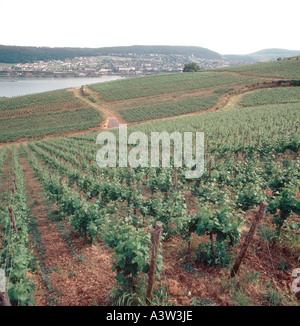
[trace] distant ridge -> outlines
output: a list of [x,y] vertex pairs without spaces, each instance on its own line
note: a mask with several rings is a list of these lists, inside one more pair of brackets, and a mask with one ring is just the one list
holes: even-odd
[[223,56],[226,60],[231,61],[245,63],[257,63],[257,60],[256,60],[252,57],[248,55],[238,55],[233,54],[229,55],[225,55]]
[[0,45],[0,63],[29,63],[39,61],[61,60],[70,59],[75,57],[104,56],[121,56],[123,57],[135,55],[148,55],[152,54],[163,55],[183,55],[188,57],[193,56],[204,59],[221,60],[226,60],[235,64],[251,63],[273,61],[282,58],[292,57],[300,55],[300,50],[291,50],[272,48],[274,49],[264,49],[247,55],[232,54],[222,55],[206,48],[195,46],[180,46],[158,45],[143,45],[123,46],[109,47],[91,48],[69,47],[42,47],[14,46]]
[[230,60],[244,62],[263,62],[274,61],[278,59],[279,58],[285,58],[292,57],[300,55],[300,50],[291,50],[275,48],[271,48],[269,49],[265,49],[252,53],[244,55],[232,55],[234,54],[224,55],[224,57],[228,60]]
[[206,59],[223,59],[223,57],[218,53],[205,48],[193,46],[145,46],[141,45],[112,47],[92,48],[76,48],[68,47],[64,48],[38,47],[12,46],[0,45],[0,62],[5,63],[26,63],[38,61],[61,60],[82,56],[97,56],[104,55],[127,56],[131,53],[134,53],[139,55],[144,54],[166,54],[194,56]]
[[273,48],[271,49],[265,49],[249,54],[249,56],[258,61],[268,61],[277,60],[277,58],[284,58],[291,57],[295,56],[300,55],[300,50],[289,50],[283,49]]

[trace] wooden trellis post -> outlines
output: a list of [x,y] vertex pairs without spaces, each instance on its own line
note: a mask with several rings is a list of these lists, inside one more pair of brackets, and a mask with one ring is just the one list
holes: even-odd
[[15,218],[14,214],[13,209],[12,207],[8,207],[8,210],[10,215],[11,221],[13,225],[14,230],[17,234],[18,230],[16,224]]
[[212,162],[210,158],[209,163],[209,177],[208,175],[209,179],[211,178],[211,174]]
[[155,276],[157,264],[157,259],[159,246],[161,238],[163,223],[158,221],[156,224],[154,233],[153,238],[152,257],[151,258],[150,269],[148,275],[148,284],[146,297],[148,302],[151,299]]
[[61,191],[63,194],[63,186],[62,179],[60,176],[59,182],[60,182]]
[[16,188],[12,187],[12,192],[15,199],[16,199],[16,196],[15,189]]
[[236,275],[239,269],[241,263],[252,240],[260,222],[265,216],[268,204],[267,202],[263,202],[260,206],[258,211],[249,231],[243,244],[239,254],[233,267],[231,271],[230,277],[234,277]]
[[206,158],[208,158],[209,154],[210,144],[209,146],[209,142],[207,139],[207,149]]
[[16,184],[16,179],[14,179],[14,186],[16,190],[18,190],[17,183]]
[[237,174],[237,164],[236,162],[234,173],[234,178],[236,178]]
[[11,303],[8,295],[7,292],[0,292],[0,307],[3,306],[11,306]]

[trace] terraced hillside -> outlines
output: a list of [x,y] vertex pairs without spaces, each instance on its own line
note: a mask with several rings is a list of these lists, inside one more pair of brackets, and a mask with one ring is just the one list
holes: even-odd
[[60,134],[75,131],[88,129],[92,127],[99,126],[102,120],[100,112],[90,107],[83,101],[75,97],[73,93],[66,90],[54,91],[24,96],[14,97],[7,99],[0,99],[0,142],[12,142],[24,138],[35,138],[53,134]]
[[71,92],[66,90],[50,92],[8,99],[0,99],[0,124],[1,128],[0,142],[6,142],[39,137],[44,137],[48,135],[77,133],[93,128],[97,130],[116,127],[119,122],[134,124],[146,121],[163,119],[171,116],[193,115],[207,111],[219,110],[225,106],[232,96],[250,91],[256,88],[277,87],[282,80],[292,81],[297,85],[299,66],[299,61],[293,59],[267,63],[263,63],[240,67],[226,68],[220,70],[204,71],[197,73],[182,73],[132,78],[104,83],[89,85]]
[[268,83],[277,82],[281,80],[297,80],[299,77],[299,62],[295,61],[284,60],[284,61],[260,64],[209,71],[205,71],[197,73],[186,73],[134,78],[107,83],[89,85],[87,89],[92,93],[96,100],[104,109],[109,111],[116,115],[122,121],[126,121],[132,123],[162,118],[179,115],[189,114],[222,108],[231,95],[242,91],[245,92],[254,88],[264,87],[268,87]]
[[261,76],[277,78],[284,79],[295,79],[299,80],[300,62],[299,60],[295,60],[291,59],[286,59],[279,61],[274,62],[262,63],[251,65],[239,66],[221,69],[220,71],[232,71],[241,73],[242,75],[257,76]]

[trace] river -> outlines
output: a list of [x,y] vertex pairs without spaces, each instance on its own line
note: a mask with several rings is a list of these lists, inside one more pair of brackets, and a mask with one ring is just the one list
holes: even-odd
[[85,85],[115,80],[122,78],[124,78],[120,76],[103,76],[99,77],[93,77],[61,78],[57,77],[53,78],[42,77],[38,78],[33,77],[31,78],[4,77],[0,77],[0,97],[11,97],[43,92],[59,89],[78,87]]

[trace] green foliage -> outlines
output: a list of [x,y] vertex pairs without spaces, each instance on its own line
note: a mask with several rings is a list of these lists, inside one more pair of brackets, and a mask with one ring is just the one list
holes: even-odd
[[192,63],[187,63],[184,65],[183,72],[196,72],[200,71],[200,67],[197,63],[191,62]]
[[99,125],[102,120],[100,112],[93,108],[87,108],[85,103],[75,97],[73,93],[65,90],[54,91],[10,98],[8,99],[0,99],[0,142],[15,141],[21,138],[31,138],[43,136],[51,134],[57,134],[71,131],[87,129]]
[[132,224],[131,220],[127,218],[124,222],[120,222],[119,226],[115,230],[117,244],[115,248],[114,260],[114,269],[117,273],[117,281],[121,287],[133,287],[139,272],[147,273],[150,267],[149,262],[149,246],[151,242],[150,234],[143,228],[136,229]]
[[217,87],[223,85],[234,83],[246,83],[250,78],[247,76],[241,76],[229,74],[220,74],[209,71],[203,71],[196,74],[183,74],[179,73],[171,74],[164,74],[155,76],[151,76],[132,78],[124,80],[120,79],[112,82],[95,84],[89,85],[89,88],[100,93],[102,98],[107,102],[110,102],[120,100],[138,98],[148,96],[168,93],[180,91],[194,90],[209,87]]
[[238,197],[237,201],[238,207],[239,207],[244,211],[246,211],[252,209],[253,207],[262,203],[266,200],[266,196],[263,193],[261,186],[258,184],[251,184],[247,186],[246,186],[241,189],[238,190]]
[[238,241],[240,237],[241,231],[240,225],[241,227],[242,218],[240,214],[236,214],[233,212],[233,208],[227,205],[220,209],[213,209],[212,207],[206,206],[200,208],[197,216],[198,224],[197,222],[196,233],[200,236],[207,235],[211,236],[216,235],[216,239],[218,242],[229,241],[231,245],[235,245]]
[[297,193],[299,190],[295,186],[289,185],[285,185],[280,191],[276,193],[272,200],[270,202],[269,206],[269,210],[274,216],[274,221],[277,227],[278,235],[282,227],[286,227],[286,221],[289,216],[293,213],[300,215],[300,201],[297,197]]
[[197,258],[200,262],[204,262],[208,265],[215,265],[226,266],[231,262],[232,256],[230,252],[230,247],[236,245],[240,239],[242,218],[240,214],[234,214],[232,206],[226,205],[220,209],[216,209],[209,205],[199,207],[197,216],[190,215],[180,221],[179,227],[181,235],[188,240],[193,232],[200,236],[208,236],[210,240],[210,243],[201,241]]
[[[193,190],[194,194],[198,196],[198,199],[200,203],[207,203],[209,202],[215,205],[224,205],[224,203],[228,201],[230,194],[231,193],[227,190],[222,188],[222,186],[212,181],[205,181],[199,178],[198,182],[196,182]],[[217,171],[215,169],[212,174],[213,175],[219,175]]]
[[100,112],[93,108],[86,108],[84,109],[68,110],[56,113],[40,114],[23,116],[14,118],[2,119],[0,121],[0,127],[1,131],[0,136],[0,142],[16,141],[22,138],[31,138],[44,136],[52,134],[56,134],[79,130],[88,129],[99,125],[101,121],[101,116]]
[[174,116],[182,114],[200,111],[204,111],[210,109],[216,104],[218,100],[218,96],[213,95],[213,96],[194,98],[184,99],[180,101],[176,102],[170,102],[153,105],[144,107],[139,107],[120,110],[120,114],[129,122],[134,122],[154,119],[163,117]]
[[61,60],[83,56],[87,57],[92,56],[106,56],[110,55],[117,56],[122,56],[126,57],[135,53],[139,55],[149,55],[154,53],[166,55],[175,54],[189,56],[193,54],[202,58],[213,59],[222,59],[221,55],[215,52],[205,48],[194,46],[143,46],[139,45],[135,46],[108,47],[96,48],[81,48],[59,47],[55,48],[43,47],[34,47],[10,46],[0,45],[0,62],[7,63],[25,63],[38,61]]
[[66,109],[82,108],[86,105],[75,97],[73,93],[66,90],[57,90],[53,91],[45,92],[23,96],[19,96],[8,98],[0,98],[0,113],[1,117],[6,117],[26,114],[49,113]]
[[[138,226],[139,222],[134,219],[129,217],[121,219],[113,215],[109,215],[109,203],[112,199],[116,201],[123,200],[130,200],[135,204],[139,203],[133,197],[138,197],[138,193],[131,189],[123,193],[118,191],[126,188],[116,181],[113,183],[107,180],[104,184],[100,182],[99,199],[93,204],[89,203],[83,196],[80,200],[79,192],[71,188],[64,182],[60,182],[60,177],[53,173],[51,179],[48,174],[43,174],[43,169],[34,158],[23,148],[30,162],[43,182],[46,190],[50,196],[57,204],[61,216],[68,219],[75,230],[84,237],[89,236],[94,239],[101,235],[104,242],[115,250],[115,256],[114,269],[117,273],[117,280],[121,288],[134,288],[135,281],[140,273],[147,273],[149,266],[149,257],[151,238],[147,228]],[[53,166],[58,167],[64,171],[68,171],[56,159],[52,159],[37,147],[31,143],[30,147],[40,154],[42,158],[49,161]],[[157,267],[158,275],[162,268],[162,257],[159,253]],[[111,206],[113,212],[116,212],[115,207]],[[115,183],[115,187],[110,186]]]
[[[240,109],[211,112],[197,115],[173,118],[169,120],[158,121],[130,127],[129,132],[140,131],[145,132],[148,136],[151,132],[160,131],[166,131],[170,133],[175,131],[180,132],[187,131],[187,125],[190,131],[200,131],[204,132],[206,139],[210,139],[210,153],[219,153],[219,157],[225,157],[229,154],[233,156],[235,152],[239,152],[243,151],[249,155],[249,162],[254,156],[260,161],[258,154],[268,157],[274,153],[283,153],[288,149],[296,152],[300,140],[300,136],[295,129],[300,125],[299,104],[295,103],[289,104],[270,105],[254,107],[250,107],[245,110]],[[257,145],[259,135],[260,137],[260,146]],[[91,135],[94,140],[96,135]]]
[[226,242],[218,242],[214,243],[213,248],[210,243],[205,243],[201,242],[199,246],[199,248],[197,256],[197,260],[207,265],[208,266],[212,266],[227,267],[232,263],[233,259],[232,253],[231,253],[229,248]]
[[291,269],[292,265],[291,263],[283,259],[282,258],[281,256],[280,258],[280,262],[278,266],[279,267],[277,268],[283,272],[285,272]]
[[282,304],[283,299],[281,295],[274,289],[270,286],[269,287],[265,293],[263,293],[263,298],[264,296],[265,300],[263,304],[266,306],[281,306]]
[[274,88],[257,90],[253,92],[246,94],[242,97],[241,105],[245,107],[270,104],[289,103],[300,102],[300,87],[286,87],[284,88]]
[[197,297],[193,297],[192,299],[191,306],[214,306],[213,302],[211,300],[207,299],[201,299]]
[[1,174],[3,165],[6,159],[7,153],[8,153],[8,149],[9,148],[5,147],[0,151],[0,176]]
[[180,224],[181,219],[186,215],[186,207],[185,198],[182,193],[178,192],[170,193],[166,198],[154,197],[150,198],[144,202],[141,211],[143,215],[148,216],[152,216],[155,221],[161,221],[163,224],[163,239],[167,240],[171,237],[176,235],[178,231],[176,225]]
[[[8,293],[13,305],[17,305],[26,306],[34,303],[33,296],[35,290],[35,286],[32,280],[28,278],[27,274],[32,264],[33,258],[33,254],[30,249],[29,242],[29,212],[25,192],[25,187],[23,171],[19,163],[17,147],[13,147],[12,152],[13,157],[12,166],[12,172],[16,175],[15,179],[17,184],[17,189],[15,189],[15,197],[12,193],[5,204],[5,207],[0,206],[0,224],[4,231],[5,236],[3,240],[2,247],[0,251],[0,268],[4,269],[6,274],[9,278],[8,289]],[[15,218],[17,229],[17,233],[13,230],[7,207],[12,207]]]
[[[283,60],[279,61],[263,63],[259,63],[254,65],[245,65],[233,67],[223,68],[222,71],[235,71],[240,73],[245,74],[256,76],[265,76],[281,78],[294,79],[298,79],[299,77],[300,62],[293,60],[287,61],[289,60]],[[222,69],[217,69],[220,70]]]

